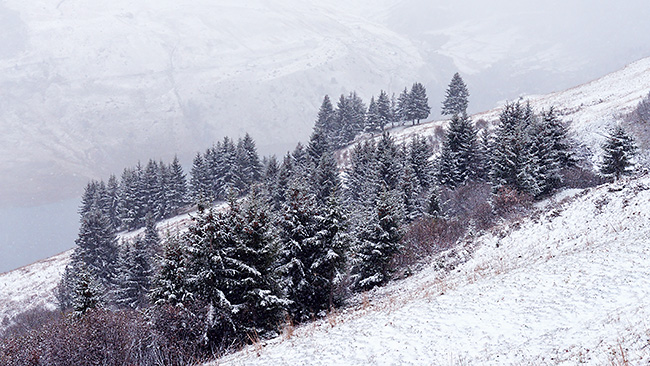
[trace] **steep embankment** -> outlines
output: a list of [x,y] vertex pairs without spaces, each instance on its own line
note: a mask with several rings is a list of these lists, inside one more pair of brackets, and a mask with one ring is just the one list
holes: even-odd
[[567,191],[538,205],[533,219],[502,226],[467,243],[459,252],[465,262],[450,272],[439,270],[436,263],[411,278],[397,282],[357,299],[360,305],[311,324],[285,331],[284,335],[263,345],[254,345],[219,361],[218,365],[284,365],[307,364],[317,365],[468,364],[628,364],[644,364],[650,361],[650,328],[646,321],[650,316],[650,208],[650,176],[594,189]]

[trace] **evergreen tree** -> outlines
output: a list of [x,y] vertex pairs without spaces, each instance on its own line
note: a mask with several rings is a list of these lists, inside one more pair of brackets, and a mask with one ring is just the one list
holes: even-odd
[[466,114],[459,115],[455,113],[451,119],[442,147],[439,161],[438,178],[439,184],[448,186],[453,188],[471,179],[475,178],[478,167],[478,149],[476,132],[472,123]]
[[366,116],[365,126],[364,127],[364,131],[368,133],[374,133],[383,130],[383,124],[382,117],[379,112],[378,105],[375,100],[373,96],[370,101],[370,102]]
[[613,177],[617,180],[623,175],[630,174],[630,167],[633,166],[632,159],[637,149],[633,139],[619,124],[610,131],[606,141],[602,146],[603,152],[603,159],[600,165],[600,170],[603,175]]
[[73,267],[78,263],[83,263],[86,268],[93,277],[97,279],[102,286],[109,287],[114,281],[116,273],[117,259],[117,251],[115,230],[112,227],[108,218],[99,211],[95,210],[85,214],[82,221],[78,237],[75,241],[77,246],[74,251],[72,257]]
[[187,203],[187,184],[185,174],[176,155],[169,167],[169,188],[166,192],[167,194],[166,199],[168,206],[169,214],[168,216],[176,215],[180,213],[180,209]]
[[316,166],[324,154],[330,151],[330,149],[327,137],[324,131],[319,128],[315,126],[311,135],[307,150],[312,165]]
[[105,292],[102,286],[84,264],[80,264],[76,269],[76,275],[72,295],[72,309],[76,315],[84,315],[89,310],[100,307],[104,303],[103,296]]
[[325,96],[319,110],[317,119],[314,127],[314,131],[318,130],[323,136],[329,147],[336,147],[337,145],[338,134],[341,126],[337,122],[337,114],[332,104],[328,95]]
[[376,147],[372,140],[366,140],[365,142],[356,144],[351,152],[350,161],[350,166],[347,171],[346,190],[346,194],[348,201],[354,208],[354,212],[358,213],[361,217],[365,216],[361,211],[365,208],[372,206],[378,190],[377,185],[378,182],[376,164]]
[[383,131],[384,127],[388,123],[393,122],[393,113],[390,99],[387,93],[383,90],[381,90],[376,102],[377,106],[377,110],[379,118],[378,127],[379,127],[377,131]]
[[191,292],[187,285],[186,279],[188,275],[186,266],[185,253],[180,238],[176,237],[168,237],[163,247],[163,253],[158,265],[158,270],[155,274],[152,283],[150,297],[151,303],[155,305],[175,305],[192,300]]
[[416,82],[412,86],[409,96],[407,106],[404,111],[404,116],[406,120],[411,120],[414,125],[417,120],[417,124],[419,124],[421,119],[424,119],[428,117],[430,113],[430,107],[428,104],[428,98],[426,94],[426,90],[424,86],[420,83]]
[[[105,293],[116,281],[118,261],[115,232],[109,220],[98,210],[94,210],[83,215],[78,237],[75,242],[77,246],[72,253],[70,262],[66,267],[56,291],[56,297],[62,310],[76,307],[75,302],[81,301],[74,296],[79,296],[80,286],[86,289],[92,287],[93,291],[97,289],[102,291],[99,296],[104,297]],[[88,283],[81,283],[82,279],[79,277],[83,273],[87,273],[88,277],[82,280]]]
[[271,155],[266,161],[264,165],[264,182],[267,186],[271,187],[277,178],[280,171],[280,168],[278,164],[278,158],[275,157],[275,155]]
[[209,179],[208,170],[204,160],[201,154],[197,153],[194,158],[191,170],[190,186],[192,199],[194,203],[209,202],[212,200],[212,188]]
[[408,115],[411,104],[412,104],[411,99],[411,95],[406,87],[400,94],[397,100],[395,111],[395,121],[399,121],[403,125],[405,121],[409,119],[410,115]]
[[314,166],[304,146],[299,142],[291,153],[292,166],[291,179],[294,180],[299,179],[303,180],[307,180],[309,175],[312,170]]
[[143,197],[143,205],[138,216],[141,220],[149,213],[153,214],[156,219],[160,219],[162,217],[164,193],[161,183],[161,179],[160,166],[153,160],[150,159],[142,175],[142,185],[143,189],[142,193]]
[[338,173],[338,167],[334,158],[331,153],[327,153],[322,156],[314,172],[312,180],[313,192],[314,190],[316,200],[319,205],[325,205],[328,201],[329,197],[333,195],[335,192],[340,190],[341,182]]
[[[333,308],[335,301],[334,293],[336,287],[339,283],[345,267],[350,238],[347,232],[347,219],[342,208],[339,203],[338,191],[334,191],[328,198],[326,205],[320,214],[316,216],[316,229],[312,244],[315,248],[314,259],[309,269],[313,273],[315,292],[319,299],[314,299],[314,312]],[[327,301],[322,297],[327,294]]]
[[233,142],[230,138],[225,137],[221,145],[221,155],[223,158],[223,165],[224,171],[218,178],[219,191],[217,197],[221,199],[225,199],[228,188],[235,188],[240,192],[245,192],[245,186],[240,161],[238,158],[237,149]]
[[287,299],[292,302],[289,306],[289,312],[297,322],[309,319],[319,311],[322,293],[318,292],[315,286],[312,273],[310,269],[314,258],[314,239],[316,228],[316,205],[307,187],[299,181],[294,181],[288,189],[286,201],[283,205],[281,219],[279,224],[282,238],[279,269],[282,276]]
[[430,159],[432,152],[426,138],[415,135],[412,139],[409,146],[410,163],[417,178],[417,182],[423,191],[424,190],[430,189],[432,177],[431,176],[433,169]]
[[333,139],[333,148],[339,148],[344,146],[353,141],[356,135],[363,131],[365,118],[366,107],[361,99],[355,92],[351,92],[348,96],[342,95],[341,96],[337,105],[336,115],[339,132],[338,137]]
[[152,273],[150,259],[150,255],[145,241],[141,238],[136,238],[135,243],[124,245],[120,255],[118,270],[118,276],[116,292],[116,303],[123,308],[139,309],[145,307],[148,303],[148,296],[150,289],[151,277]]
[[469,93],[466,86],[459,73],[455,73],[452,78],[447,90],[445,100],[444,100],[441,114],[446,115],[462,114],[467,112]]
[[205,346],[214,346],[222,344],[226,340],[236,339],[237,333],[236,325],[233,319],[233,308],[226,296],[231,269],[226,266],[225,251],[235,245],[234,239],[230,233],[232,229],[228,221],[223,214],[216,213],[209,208],[199,212],[194,221],[183,238],[187,245],[187,284],[189,291],[188,297],[207,305],[205,309],[202,340]]
[[532,142],[530,130],[534,115],[529,105],[523,106],[519,102],[506,105],[500,117],[491,151],[491,163],[490,178],[496,191],[504,186],[536,196],[540,193],[535,170],[538,163],[532,149]]
[[120,189],[118,181],[115,175],[111,174],[107,182],[106,189],[106,203],[105,212],[108,217],[112,227],[116,230],[120,228],[121,224],[119,217],[119,193]]
[[391,278],[390,267],[390,262],[400,249],[400,241],[403,235],[400,225],[400,215],[401,209],[398,197],[385,190],[379,196],[370,222],[360,234],[360,243],[357,252],[356,275],[356,289],[361,290],[368,290],[385,283]]
[[240,148],[241,161],[242,179],[245,186],[248,187],[261,181],[262,175],[262,167],[254,141],[250,135],[247,132],[241,141]]
[[389,190],[393,190],[397,188],[399,181],[400,173],[401,175],[398,148],[393,139],[388,132],[384,132],[381,139],[378,141],[376,149],[377,175],[380,187],[382,184]]
[[232,269],[226,296],[236,311],[234,316],[238,329],[238,333],[242,336],[249,334],[265,334],[276,329],[288,303],[281,295],[278,279],[275,269],[278,251],[278,244],[271,218],[268,201],[259,186],[255,186],[245,201],[241,209],[231,207],[230,217],[231,225],[236,230],[233,234],[237,236],[236,245],[226,250],[227,257],[224,264]]
[[[402,221],[408,223],[420,217],[422,212],[422,206],[420,199],[421,188],[418,183],[418,179],[408,153],[408,151],[404,151],[402,155],[402,166],[400,180],[398,188],[402,201],[402,206],[404,210]],[[406,145],[402,149],[407,150]]]
[[568,125],[560,120],[555,109],[552,107],[547,111],[543,111],[541,114],[541,122],[543,125],[543,133],[551,142],[551,149],[553,158],[558,164],[560,169],[571,167],[575,165],[576,163],[574,144],[569,137],[569,129]]

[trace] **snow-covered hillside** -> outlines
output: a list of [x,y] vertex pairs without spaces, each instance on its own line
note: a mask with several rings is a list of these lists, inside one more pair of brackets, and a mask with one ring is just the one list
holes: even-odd
[[[539,213],[532,219],[479,236],[464,246],[456,270],[448,274],[436,270],[435,264],[410,278],[393,284],[357,299],[357,307],[332,316],[325,320],[297,328],[288,340],[288,334],[261,348],[252,347],[222,361],[231,364],[288,364],[294,362],[360,364],[424,363],[453,364],[466,362],[532,364],[588,361],[593,364],[607,363],[611,358],[624,356],[637,361],[650,361],[649,329],[642,319],[648,319],[650,310],[644,302],[650,294],[650,176],[625,182],[624,187],[608,186],[582,191],[567,191],[538,205]],[[646,86],[650,84],[650,59],[645,59],[596,81],[566,91],[531,98],[534,108],[557,106],[565,118],[572,119],[576,137],[594,145],[606,125],[631,108],[647,93]],[[0,326],[6,326],[12,317],[33,306],[54,307],[53,289],[70,254],[64,254],[0,275]],[[391,132],[399,141],[417,133],[433,135],[442,121],[413,127],[398,127]],[[187,215],[158,224],[160,232],[173,231],[187,224]],[[474,116],[492,121],[498,117],[499,109]],[[122,238],[132,237],[138,233],[123,233]]]
[[[522,102],[530,102],[532,107],[538,112],[553,107],[564,121],[571,122],[570,126],[573,137],[592,151],[597,159],[600,153],[600,147],[606,138],[609,128],[624,120],[624,116],[632,111],[644,97],[650,93],[650,58],[645,58],[631,64],[622,69],[590,82],[565,90],[543,95],[534,95],[522,96]],[[389,130],[397,142],[407,142],[414,136],[429,136],[435,141],[440,141],[447,120],[435,120],[415,126],[406,125],[393,128]],[[502,110],[502,106],[484,112],[471,115],[473,121],[486,120],[488,127],[496,124]],[[343,162],[348,155],[351,147],[341,151],[340,155]],[[641,151],[642,156],[647,160],[647,151]],[[360,136],[361,140],[371,136]],[[642,145],[649,142],[645,141]]]
[[650,329],[647,321],[650,317],[650,194],[650,176],[593,189],[564,191],[555,198],[539,204],[534,219],[498,227],[490,233],[478,236],[459,251],[464,262],[451,272],[438,270],[436,262],[418,274],[358,298],[356,307],[297,328],[276,339],[248,347],[242,351],[219,360],[218,365],[369,365],[427,365],[496,364],[502,365],[579,364],[647,364],[650,360]]
[[0,180],[0,204],[50,201],[78,195],[88,178],[104,177],[140,160],[163,158],[168,162],[176,151],[188,165],[193,154],[226,135],[236,138],[250,131],[263,152],[280,152],[308,136],[324,93],[334,97],[355,88],[366,101],[381,89],[397,93],[416,80],[425,83],[435,114],[452,73],[461,70],[472,92],[472,108],[486,109],[498,100],[525,92],[545,92],[588,80],[648,54],[646,24],[649,9],[643,2],[593,3],[588,7],[565,1],[548,1],[533,7],[514,0],[487,3],[479,0],[448,1],[412,0],[351,1],[255,0],[133,1],[7,0],[0,3]]

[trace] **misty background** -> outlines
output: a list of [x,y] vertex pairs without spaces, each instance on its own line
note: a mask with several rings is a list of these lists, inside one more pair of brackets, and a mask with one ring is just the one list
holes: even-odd
[[452,74],[459,71],[470,89],[470,113],[485,110],[504,100],[568,88],[602,76],[650,54],[650,33],[647,26],[650,8],[645,1],[614,2],[578,0],[527,2],[508,0],[486,1],[398,0],[355,1],[251,0],[244,2],[232,0],[122,0],[91,2],[64,0],[0,1],[0,252],[0,273],[72,248],[78,227],[77,206],[88,179],[107,179],[111,172],[119,176],[124,168],[152,158],[170,162],[176,153],[187,168],[193,155],[227,135],[236,139],[248,131],[256,141],[260,154],[281,154],[308,137],[324,94],[336,98],[355,89],[366,102],[382,89],[396,94],[417,80],[427,87],[433,118],[439,118],[440,103]]

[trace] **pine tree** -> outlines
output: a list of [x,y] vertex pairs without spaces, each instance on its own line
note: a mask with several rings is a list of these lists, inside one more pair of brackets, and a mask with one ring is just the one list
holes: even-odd
[[397,189],[400,173],[401,175],[398,148],[393,139],[388,132],[384,132],[376,147],[377,175],[379,181],[379,185],[384,185],[389,190]]
[[337,105],[336,115],[338,130],[338,134],[332,141],[333,148],[339,148],[344,146],[353,141],[357,134],[363,131],[365,118],[366,107],[361,99],[355,92],[351,92],[348,96],[342,95],[341,96]]
[[413,166],[410,159],[406,145],[402,148],[405,150],[402,154],[402,167],[398,190],[402,200],[402,206],[404,210],[402,221],[407,223],[411,222],[421,216],[422,212],[422,205],[420,201],[420,197],[421,189]]
[[478,149],[476,132],[472,123],[466,114],[459,115],[455,113],[451,119],[442,147],[439,161],[438,178],[439,184],[448,186],[453,188],[467,181],[476,177],[478,161]]
[[231,221],[231,227],[235,229],[233,233],[237,238],[236,245],[226,250],[225,266],[231,269],[230,283],[227,289],[226,296],[236,310],[235,321],[238,326],[238,331],[243,337],[247,334],[258,334],[263,335],[270,331],[274,331],[281,320],[284,310],[289,303],[282,297],[275,268],[278,252],[278,243],[268,204],[268,199],[262,192],[259,186],[255,186],[240,209],[232,206],[229,216]]
[[307,187],[299,181],[294,181],[287,191],[286,201],[283,205],[281,219],[279,225],[282,239],[279,270],[283,277],[283,286],[286,292],[286,298],[292,302],[289,306],[289,312],[296,321],[307,320],[317,313],[320,293],[316,290],[310,268],[313,261],[314,249],[313,243],[316,229],[316,205]]
[[609,131],[606,142],[602,145],[603,153],[603,159],[600,165],[600,170],[603,175],[613,177],[617,180],[623,175],[630,174],[631,170],[629,168],[633,166],[632,159],[637,149],[633,139],[619,124]]
[[121,224],[119,217],[119,193],[120,189],[118,181],[115,175],[111,174],[107,182],[106,189],[106,204],[105,211],[113,228],[116,230],[120,228]]
[[71,300],[72,309],[76,315],[83,315],[88,311],[99,307],[104,303],[103,295],[105,291],[100,283],[83,263],[76,268],[76,276],[73,286]]
[[230,234],[231,229],[230,224],[223,214],[216,213],[209,208],[199,212],[194,221],[183,238],[187,245],[187,285],[190,293],[188,297],[206,305],[205,324],[203,324],[203,332],[202,339],[205,346],[213,346],[221,344],[225,339],[236,339],[237,333],[236,325],[233,319],[233,307],[226,297],[230,269],[226,266],[225,251],[235,245],[234,239]]
[[379,117],[378,127],[379,127],[377,131],[383,131],[384,127],[387,124],[393,122],[393,113],[390,99],[387,93],[383,90],[381,90],[376,102],[377,106],[377,110]]
[[399,203],[399,198],[385,190],[379,196],[370,222],[360,235],[360,243],[357,252],[356,275],[356,289],[361,290],[368,290],[385,283],[391,278],[390,267],[390,262],[400,249],[400,241],[403,235],[399,217],[402,210]]
[[145,242],[142,238],[137,238],[133,244],[125,244],[120,254],[117,281],[115,300],[120,307],[134,309],[139,309],[145,307],[148,303],[148,296],[150,289],[151,279],[152,273],[150,259],[150,255]]
[[223,158],[223,165],[224,171],[218,178],[218,185],[220,188],[217,197],[225,200],[228,189],[234,188],[243,193],[246,187],[244,182],[242,169],[241,168],[240,159],[238,159],[237,149],[233,142],[230,138],[225,137],[221,145],[221,155]]
[[71,259],[74,270],[77,263],[83,263],[91,275],[103,286],[108,288],[115,280],[117,261],[117,251],[115,230],[112,227],[108,218],[101,213],[101,211],[95,210],[84,215],[79,232],[78,238],[75,241],[77,246],[74,251]]
[[[314,286],[319,299],[315,299],[315,307],[313,311],[317,313],[321,310],[332,309],[335,303],[335,290],[341,279],[345,267],[350,238],[347,232],[347,218],[340,204],[338,191],[333,191],[320,214],[316,216],[316,225],[315,234],[312,244],[315,249],[314,259],[310,267],[314,280]],[[327,301],[322,297],[327,294]]]
[[261,181],[262,173],[262,167],[254,141],[250,135],[246,133],[244,138],[241,140],[241,144],[238,144],[241,157],[242,181],[243,179],[244,186],[248,187]]
[[200,153],[197,153],[194,158],[191,170],[190,186],[192,199],[194,203],[211,202],[213,194],[209,179],[208,170],[205,161]]
[[330,151],[330,149],[327,137],[324,131],[319,128],[315,126],[311,135],[310,140],[307,147],[307,151],[311,162],[313,166],[316,166],[324,154]]
[[411,120],[413,124],[419,124],[421,120],[426,118],[429,116],[431,108],[428,104],[428,98],[426,94],[426,90],[424,86],[420,83],[416,82],[412,86],[411,90],[409,94],[409,99],[404,115],[406,120]]
[[325,96],[319,110],[317,119],[315,123],[314,130],[318,130],[323,135],[328,146],[332,147],[336,147],[338,143],[338,135],[341,126],[338,125],[337,114],[328,95]]
[[426,190],[430,188],[432,181],[432,175],[433,168],[430,159],[432,152],[426,138],[415,135],[412,139],[409,146],[410,164],[414,171],[418,184],[422,190]]
[[[72,253],[70,262],[66,267],[58,286],[56,296],[62,310],[80,307],[79,303],[86,300],[75,298],[87,291],[93,291],[93,298],[99,298],[103,301],[106,292],[116,283],[118,271],[117,267],[118,263],[115,230],[106,216],[99,210],[95,209],[83,215],[78,237],[75,242],[77,246]],[[80,278],[83,273],[87,274],[86,278]],[[100,291],[98,294],[95,290]]]
[[150,300],[153,305],[175,305],[192,300],[191,290],[189,289],[186,281],[188,276],[184,251],[183,246],[179,237],[168,237],[165,241],[163,248],[163,253],[158,265],[158,270],[155,274],[152,283],[150,295]]
[[406,87],[400,94],[397,100],[395,111],[395,122],[399,122],[403,125],[405,121],[409,119],[410,115],[408,115],[411,104],[412,104],[411,99],[411,95]]
[[537,163],[536,158],[532,151],[532,141],[529,127],[531,126],[534,115],[529,105],[523,106],[519,102],[506,105],[500,116],[499,124],[496,130],[494,141],[491,151],[491,164],[490,177],[495,191],[505,186],[535,196],[540,192],[537,182],[535,170]]
[[334,158],[331,153],[327,153],[322,156],[317,166],[314,171],[312,181],[312,185],[316,200],[319,205],[325,205],[334,193],[340,190],[341,182],[338,173],[338,167]]
[[374,97],[372,97],[367,111],[365,124],[364,128],[364,132],[370,133],[374,133],[382,130],[383,124],[382,117],[379,112],[378,105],[375,101]]
[[165,192],[167,192],[166,200],[168,205],[169,215],[167,216],[171,216],[179,214],[182,207],[186,205],[187,201],[187,183],[185,174],[176,155],[174,158],[168,169],[169,173],[169,189]]
[[346,196],[349,204],[354,207],[353,212],[358,213],[361,217],[366,216],[361,212],[363,208],[370,207],[373,203],[378,191],[377,186],[378,182],[376,164],[376,147],[372,140],[366,140],[365,142],[356,144],[351,152],[350,161],[350,166],[347,171],[346,190]]
[[456,114],[459,115],[467,112],[469,93],[466,86],[459,73],[455,73],[451,80],[447,90],[445,99],[443,102],[442,115],[452,115]]
[[153,214],[156,219],[160,219],[162,216],[163,207],[162,203],[164,198],[163,188],[161,184],[161,179],[160,166],[153,160],[149,160],[142,176],[143,193],[144,203],[138,218],[142,219],[149,213]]

